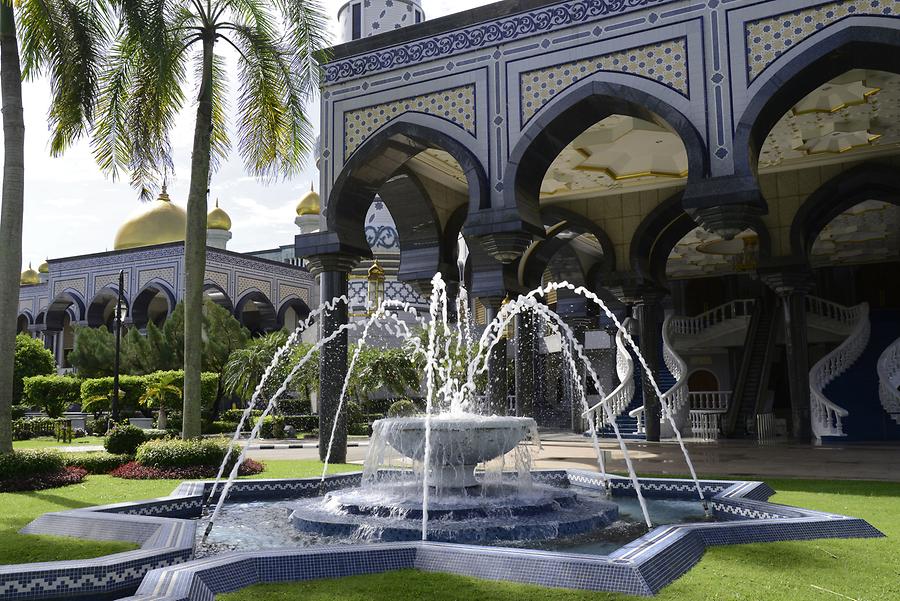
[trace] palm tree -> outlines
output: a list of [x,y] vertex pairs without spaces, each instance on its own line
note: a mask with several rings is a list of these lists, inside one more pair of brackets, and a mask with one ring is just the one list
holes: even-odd
[[[52,154],[59,155],[83,133],[91,117],[96,98],[98,65],[107,31],[106,2],[92,0],[0,0],[0,96],[2,100],[4,154],[2,200],[0,211],[0,305],[0,453],[12,452],[11,407],[19,281],[22,258],[22,222],[24,206],[24,122],[22,96],[22,77],[49,75],[52,95],[49,119],[52,133],[50,146]],[[19,36],[22,43],[22,58],[19,52]]]
[[141,406],[147,407],[151,409],[155,407],[159,410],[157,425],[158,430],[166,430],[167,424],[167,410],[178,402],[182,397],[182,390],[173,384],[175,376],[171,374],[163,376],[156,380],[149,383],[145,392],[140,398],[138,402]]
[[[288,335],[283,331],[277,331],[251,341],[247,347],[232,351],[223,370],[223,385],[226,393],[235,395],[244,400],[249,400],[262,378],[267,367],[271,364],[278,349],[286,343]],[[290,355],[285,355],[274,371],[286,377],[290,367]],[[271,381],[264,392],[273,392],[284,379],[276,376]]]
[[318,68],[311,54],[325,45],[326,21],[315,0],[145,0],[140,2],[117,0],[123,25],[111,50],[108,68],[102,79],[103,90],[94,138],[95,155],[102,168],[114,178],[122,171],[130,171],[133,185],[146,197],[152,196],[161,168],[172,167],[168,135],[185,103],[188,63],[194,60],[198,86],[187,215],[185,250],[184,386],[183,437],[195,437],[200,435],[200,388],[203,284],[205,271],[207,198],[211,168],[228,155],[231,145],[226,116],[229,97],[224,57],[215,50],[218,41],[237,52],[237,125],[238,149],[248,171],[263,178],[288,177],[298,172],[314,141],[305,114],[305,102],[317,83]]

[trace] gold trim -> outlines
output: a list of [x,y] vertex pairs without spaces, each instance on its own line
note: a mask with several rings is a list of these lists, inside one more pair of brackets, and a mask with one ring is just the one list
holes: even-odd
[[829,150],[813,151],[809,149],[803,149],[807,156],[829,154],[836,155],[845,153],[857,148],[868,146],[871,146],[872,142],[882,137],[882,134],[871,134],[870,132],[868,140],[864,143],[851,145],[845,148],[835,151]]
[[678,179],[685,178],[688,174],[687,170],[678,173],[672,172],[659,172],[650,170],[645,172],[631,173],[620,175],[616,174],[613,170],[607,167],[595,167],[578,165],[573,168],[576,170],[583,171],[598,172],[603,173],[615,181],[620,181],[645,177],[661,177],[673,179]]
[[[811,109],[802,111],[798,111],[792,107],[791,112],[793,115],[798,116],[809,114],[822,113],[831,114],[852,106],[857,106],[868,103],[869,97],[881,91],[881,88],[875,87],[871,91],[863,93],[863,97],[861,100],[846,102],[835,108],[829,109]],[[866,86],[864,79],[861,83]],[[839,84],[830,84],[833,85],[841,85]]]

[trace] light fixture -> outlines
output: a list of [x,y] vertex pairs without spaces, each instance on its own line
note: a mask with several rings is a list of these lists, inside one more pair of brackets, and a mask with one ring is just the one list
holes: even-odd
[[378,264],[377,257],[367,272],[368,288],[367,293],[368,311],[371,316],[380,306],[384,300],[385,288],[385,270]]

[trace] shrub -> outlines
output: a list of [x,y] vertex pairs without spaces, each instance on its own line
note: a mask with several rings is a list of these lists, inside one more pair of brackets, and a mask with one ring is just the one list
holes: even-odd
[[54,375],[31,376],[23,380],[24,399],[33,406],[39,407],[49,416],[53,418],[61,417],[70,404],[79,403],[81,382],[76,378]]
[[[210,372],[201,372],[201,403],[203,408],[210,409],[214,406],[218,394],[219,378],[219,374]],[[147,382],[153,381],[157,382],[165,380],[183,392],[184,384],[184,374],[183,370],[175,370],[171,371],[159,371],[148,374],[145,378]]]
[[81,452],[77,453],[64,454],[64,461],[66,466],[82,468],[89,474],[107,474],[119,467],[132,460],[130,456],[113,454],[106,452]]
[[128,425],[124,426],[116,426],[108,433],[104,441],[104,446],[107,452],[114,454],[121,454],[133,456],[141,444],[145,442],[147,438],[144,430],[133,426]]
[[21,402],[23,391],[23,380],[27,377],[41,375],[48,375],[54,373],[56,366],[53,354],[45,348],[42,342],[27,335],[19,335],[16,337],[15,348],[13,390],[12,404],[17,404]]
[[[113,376],[83,380],[80,389],[80,398],[84,410],[96,413],[110,409],[110,401],[113,393],[114,381]],[[138,405],[138,401],[144,394],[146,390],[146,378],[139,376],[121,375],[119,379],[119,410],[125,409],[134,410]]]
[[14,480],[26,478],[30,476],[39,476],[60,471],[65,467],[63,457],[59,452],[43,449],[16,451],[6,454],[0,454],[0,481]]
[[367,421],[362,423],[354,423],[348,424],[348,434],[351,435],[367,436],[371,434],[371,430],[370,425]]
[[[188,440],[174,439],[148,441],[139,446],[134,459],[143,466],[165,469],[199,466],[219,466],[224,458],[227,451],[227,442],[223,439],[194,439]],[[232,460],[236,459],[238,453],[232,452]]]
[[[178,480],[208,478],[215,476],[219,466],[197,466],[170,468],[159,468],[142,465],[134,460],[121,466],[112,471],[110,475],[124,479],[173,479]],[[240,476],[248,476],[263,473],[265,465],[251,459],[246,459],[242,464],[238,472]]]
[[221,420],[213,421],[207,429],[208,433],[215,434],[233,434],[237,428],[238,422],[234,422]]
[[89,435],[104,436],[107,434],[109,427],[109,420],[105,417],[100,417],[98,418],[87,418],[85,421],[85,429]]
[[56,422],[53,418],[39,417],[33,418],[24,418],[13,421],[12,426],[14,440],[27,440],[34,437],[41,436],[50,436],[54,435]]
[[26,413],[32,408],[26,404],[18,404],[11,407],[11,416],[13,420],[16,420],[24,418]]
[[299,415],[310,414],[312,410],[310,400],[306,398],[282,398],[277,401],[277,409],[279,413],[286,416],[289,415]]
[[[222,421],[227,421],[231,422],[238,423],[243,415],[244,409],[230,409],[221,413],[220,417]],[[258,417],[262,414],[262,410],[254,409],[251,413],[251,417]]]
[[415,415],[418,413],[418,409],[413,401],[406,399],[402,399],[391,404],[388,410],[388,417],[410,417]]
[[317,415],[289,415],[284,417],[284,424],[294,427],[297,432],[309,432],[317,428],[319,424],[319,419]]
[[[284,432],[285,420],[284,416],[276,415],[269,415],[264,418],[259,434],[261,438],[283,438]],[[258,418],[253,418],[254,427]]]
[[366,421],[362,409],[359,404],[353,401],[346,400],[343,409],[346,419],[346,423],[349,424],[361,423]]

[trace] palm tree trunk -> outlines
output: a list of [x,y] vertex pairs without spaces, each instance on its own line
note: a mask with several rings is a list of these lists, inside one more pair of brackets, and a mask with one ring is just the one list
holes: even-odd
[[188,199],[185,247],[184,349],[183,438],[195,438],[201,436],[201,378],[202,356],[203,300],[203,287],[205,275],[206,248],[207,202],[210,166],[212,118],[213,62],[214,38],[208,33],[203,40],[203,55],[202,76],[197,110],[192,157],[191,178]]
[[19,296],[20,272],[22,261],[22,234],[24,191],[24,125],[20,62],[16,34],[14,10],[11,2],[3,1],[0,5],[0,94],[2,101],[4,156],[2,194],[2,208],[0,212],[0,316],[0,453],[12,452],[11,411],[13,388],[16,326]]

